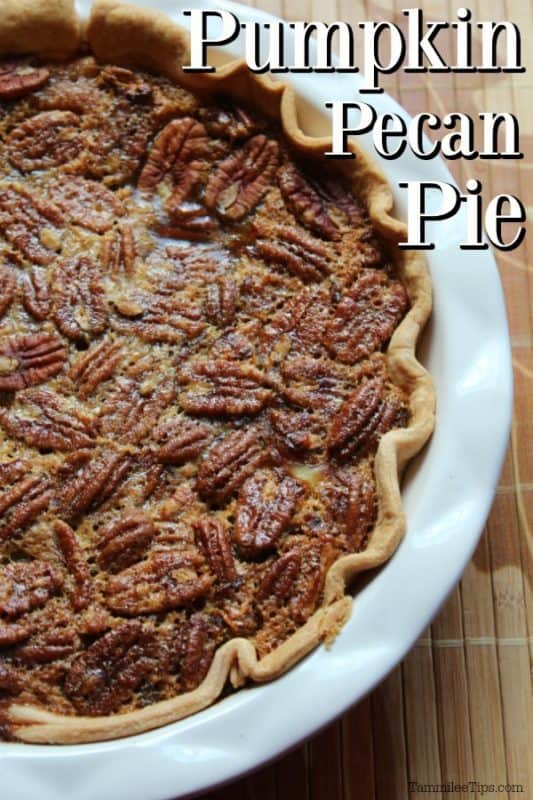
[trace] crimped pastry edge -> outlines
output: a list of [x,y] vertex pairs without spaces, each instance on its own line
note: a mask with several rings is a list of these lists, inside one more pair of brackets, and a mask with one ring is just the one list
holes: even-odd
[[[322,605],[303,626],[267,656],[259,659],[251,642],[239,637],[226,642],[216,652],[207,676],[195,690],[135,711],[100,717],[72,716],[50,712],[36,706],[14,703],[7,710],[14,737],[22,741],[35,743],[70,744],[100,741],[129,736],[169,724],[210,706],[221,694],[228,678],[234,687],[241,687],[247,680],[264,683],[281,675],[322,642],[331,643],[350,615],[353,599],[345,592],[356,574],[381,565],[390,558],[406,532],[399,483],[404,465],[422,449],[434,427],[435,397],[431,377],[416,358],[415,349],[422,330],[431,312],[431,285],[425,258],[419,251],[394,252],[398,267],[411,301],[411,309],[393,334],[387,352],[387,367],[392,381],[408,393],[412,424],[407,428],[390,431],[380,441],[374,464],[378,502],[378,518],[367,547],[363,552],[341,557],[328,569]],[[300,126],[294,90],[288,85],[251,73],[241,59],[221,66],[215,73],[197,74],[184,73],[181,68],[188,51],[187,34],[160,12],[144,9],[114,0],[96,0],[85,34],[90,48],[98,60],[157,71],[195,91],[223,92],[256,106],[280,121],[287,140],[297,150],[311,157],[321,155],[330,147],[330,139],[307,136]],[[37,1],[6,0],[8,13],[0,19],[0,53],[29,52],[50,58],[72,55],[79,46],[81,25],[76,19],[72,0]],[[391,215],[394,197],[384,174],[367,154],[351,143],[356,159],[336,163],[366,201],[371,222],[386,240],[394,245],[405,237],[406,226]],[[52,48],[53,33],[61,30],[61,40]]]

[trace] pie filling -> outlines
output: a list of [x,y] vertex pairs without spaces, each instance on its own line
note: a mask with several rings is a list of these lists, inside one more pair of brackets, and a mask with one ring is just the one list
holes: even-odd
[[407,397],[388,379],[385,348],[410,305],[385,244],[372,228],[363,204],[329,165],[294,152],[275,123],[224,98],[196,95],[164,79],[82,58],[51,67],[20,61],[0,65],[0,716],[0,732],[11,737],[5,709],[15,700],[69,715],[106,715],[130,711],[193,690],[203,681],[218,646],[235,637],[246,637],[264,657],[294,633],[320,606],[326,571],[339,557],[365,549],[376,520],[375,453],[382,434],[409,422]]

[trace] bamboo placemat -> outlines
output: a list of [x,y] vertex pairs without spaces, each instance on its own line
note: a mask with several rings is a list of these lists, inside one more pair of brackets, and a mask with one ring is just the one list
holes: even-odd
[[[368,697],[346,715],[297,750],[251,776],[203,796],[202,800],[389,800],[491,797],[533,799],[533,703],[530,668],[532,651],[531,538],[533,514],[533,231],[529,218],[527,238],[517,250],[496,255],[505,292],[512,340],[515,382],[515,408],[512,437],[491,514],[475,554],[460,583],[430,628],[426,630],[404,662]],[[509,111],[519,115],[523,160],[447,162],[462,186],[471,175],[481,179],[488,199],[501,191],[518,195],[532,213],[533,203],[533,50],[530,43],[533,32],[533,7],[528,0],[479,0],[467,3],[475,20],[513,20],[522,31],[524,74],[390,75],[380,82],[411,114],[427,109],[442,116],[447,112]],[[402,9],[411,5],[400,0],[385,0],[380,4],[362,0],[259,0],[251,4],[289,20],[345,20],[356,26],[357,21],[387,19],[403,25]],[[523,787],[484,795],[470,784],[467,791],[421,791],[409,786],[410,781],[423,785],[470,783]],[[426,19],[453,20],[461,2],[441,0],[419,2]]]

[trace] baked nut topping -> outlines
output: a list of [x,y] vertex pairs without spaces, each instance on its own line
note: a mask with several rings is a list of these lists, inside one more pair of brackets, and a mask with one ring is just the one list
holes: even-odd
[[[195,694],[224,645],[246,637],[260,659],[270,658],[323,607],[328,569],[343,557],[365,552],[378,519],[379,491],[374,459],[383,435],[410,424],[409,390],[393,381],[388,366],[387,344],[411,306],[407,286],[390,245],[372,224],[364,199],[343,173],[322,176],[315,157],[296,148],[278,122],[221,94],[196,93],[166,78],[78,57],[61,64],[9,59],[0,68],[0,710],[0,731],[7,739],[19,735],[9,713],[12,704],[55,712],[64,719],[129,715],[168,699]],[[237,654],[230,665],[242,668]]]

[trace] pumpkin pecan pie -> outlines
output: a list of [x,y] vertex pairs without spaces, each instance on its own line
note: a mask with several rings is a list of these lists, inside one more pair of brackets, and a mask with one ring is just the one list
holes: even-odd
[[36,742],[81,742],[127,735],[167,723],[207,706],[232,687],[275,678],[318,644],[332,639],[350,613],[347,585],[354,574],[386,561],[404,532],[397,475],[432,432],[432,384],[414,356],[415,343],[431,308],[428,279],[421,256],[398,250],[404,226],[390,215],[391,193],[383,176],[361,151],[350,164],[324,161],[327,141],[306,136],[297,122],[295,98],[285,85],[251,75],[241,63],[231,63],[211,77],[181,74],[187,40],[164,17],[108,0],[96,3],[83,39],[70,2],[22,3],[6,0],[12,11],[0,24],[0,212],[0,729],[4,737]]

